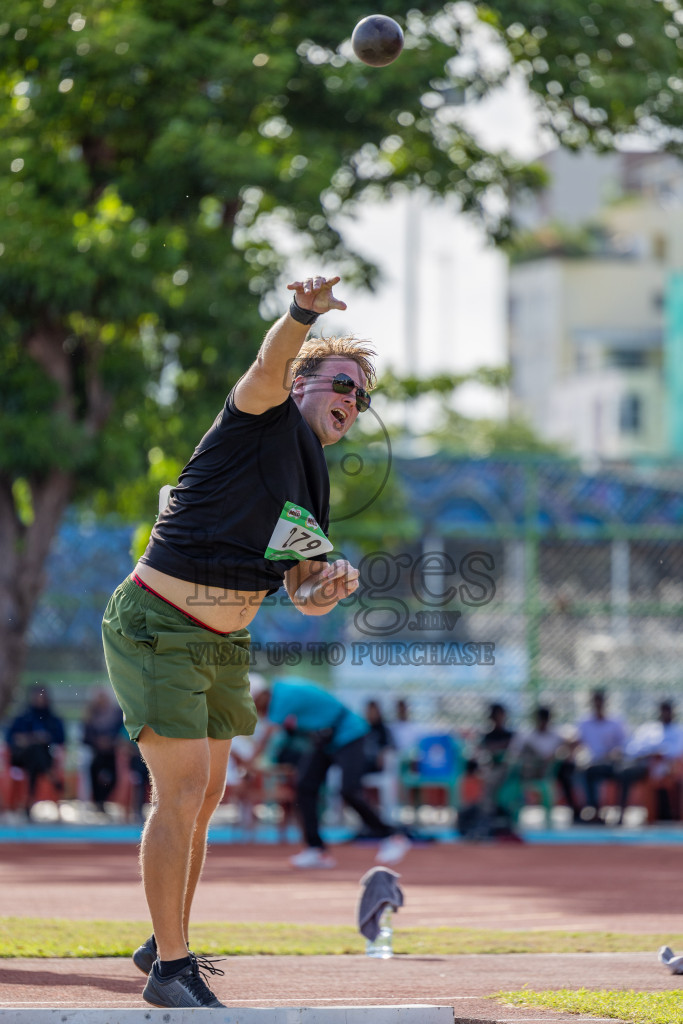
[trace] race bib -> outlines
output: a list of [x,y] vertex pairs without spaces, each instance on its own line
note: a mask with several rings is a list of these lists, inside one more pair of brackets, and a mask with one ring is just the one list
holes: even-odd
[[333,544],[329,541],[313,516],[306,510],[290,502],[286,502],[281,512],[265,552],[264,558],[271,560],[279,560],[288,559],[305,560],[333,550]]

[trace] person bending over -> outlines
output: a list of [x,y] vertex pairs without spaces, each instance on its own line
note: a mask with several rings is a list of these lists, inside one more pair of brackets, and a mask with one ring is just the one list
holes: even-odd
[[307,681],[275,681],[271,686],[264,682],[252,684],[252,693],[258,713],[267,721],[268,726],[254,755],[256,759],[276,729],[288,727],[310,738],[309,748],[297,766],[297,806],[301,818],[306,848],[290,859],[296,868],[330,868],[335,866],[335,860],[327,850],[319,829],[319,797],[330,767],[335,764],[341,771],[341,797],[359,816],[371,835],[381,839],[376,859],[383,864],[393,864],[401,860],[411,845],[410,841],[394,827],[381,819],[365,799],[362,792],[362,777],[367,770],[365,740],[370,730],[367,722],[337,699],[334,695]]

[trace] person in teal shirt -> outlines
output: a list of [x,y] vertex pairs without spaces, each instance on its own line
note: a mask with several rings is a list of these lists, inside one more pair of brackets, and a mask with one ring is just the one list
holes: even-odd
[[301,818],[306,848],[290,860],[293,866],[301,868],[333,868],[336,862],[326,847],[319,830],[319,794],[331,765],[338,765],[341,771],[341,797],[359,816],[370,832],[382,839],[376,859],[383,864],[397,863],[411,846],[409,840],[394,827],[381,819],[362,794],[362,776],[365,769],[364,738],[369,731],[368,723],[329,692],[305,680],[272,682],[253,681],[251,691],[258,714],[269,723],[254,754],[257,758],[279,727],[307,735],[312,742],[298,766],[297,791],[297,805]]

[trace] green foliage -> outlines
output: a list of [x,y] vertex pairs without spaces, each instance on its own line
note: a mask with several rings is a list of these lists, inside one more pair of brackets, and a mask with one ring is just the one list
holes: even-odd
[[[0,25],[0,89],[9,100],[0,111],[0,140],[5,157],[0,168],[0,320],[4,334],[0,357],[0,472],[45,478],[55,466],[73,477],[77,496],[93,496],[97,511],[114,508],[128,515],[150,504],[159,482],[155,465],[181,465],[255,352],[263,329],[259,308],[269,317],[281,311],[285,299],[265,300],[282,271],[284,257],[273,240],[284,227],[298,236],[299,249],[335,263],[348,280],[372,284],[375,270],[345,245],[334,225],[335,213],[350,209],[370,187],[374,196],[387,195],[400,184],[455,195],[464,209],[482,212],[488,195],[521,192],[542,180],[538,170],[484,151],[453,118],[444,117],[443,90],[472,86],[479,95],[501,77],[480,67],[466,80],[445,67],[469,31],[452,12],[430,4],[408,16],[406,50],[400,62],[379,74],[352,59],[340,45],[366,10],[354,1],[335,19],[325,9],[263,3],[154,2],[147,0],[85,0],[75,12],[61,0],[6,0]],[[495,238],[508,235],[506,214],[485,219]],[[153,464],[150,451],[163,453]]]
[[481,418],[476,420],[466,417],[449,408],[443,408],[440,424],[425,435],[425,439],[433,442],[442,450],[449,453],[466,454],[480,458],[520,454],[567,455],[560,445],[547,442],[538,437],[532,426],[519,416],[501,420]]
[[[383,374],[377,393],[393,401],[402,401],[410,406],[415,400],[429,396],[437,403],[435,426],[421,433],[420,442],[423,450],[438,450],[448,453],[480,457],[522,454],[562,455],[564,450],[558,445],[546,442],[539,438],[532,426],[520,417],[510,417],[501,419],[473,418],[462,415],[453,408],[453,399],[458,388],[465,384],[472,383],[499,390],[508,384],[510,372],[508,367],[481,367],[474,371],[458,375],[443,373],[430,378],[400,377],[390,371]],[[390,433],[397,446],[412,437],[409,427],[401,429],[394,428]]]
[[134,531],[131,543],[131,563],[135,564],[143,554],[147,546],[152,530],[154,522],[144,521],[138,524]]
[[[352,0],[331,17],[326,7],[215,0],[84,0],[76,12],[62,0],[5,0],[0,27],[0,89],[8,99],[0,113],[0,209],[3,213],[0,235],[0,472],[45,477],[55,466],[73,476],[78,496],[95,495],[98,509],[148,507],[158,485],[149,451],[159,449],[168,465],[182,464],[257,348],[263,321],[281,311],[285,300],[270,295],[283,269],[282,229],[295,233],[299,249],[334,264],[348,280],[373,285],[375,271],[340,238],[334,222],[370,192],[375,198],[420,185],[479,215],[494,239],[503,241],[511,231],[505,204],[499,202],[543,182],[543,171],[482,147],[459,119],[459,105],[476,103],[504,80],[511,62],[525,72],[559,138],[607,146],[616,131],[680,123],[679,14],[676,4],[615,0],[585,9],[570,2],[503,0],[491,6],[425,4],[405,16],[406,48],[396,65],[371,70],[350,57],[347,37],[366,8]],[[509,61],[491,62],[475,43],[483,26],[507,53]]]
[[[160,484],[172,481],[256,351],[265,325],[287,305],[281,281],[290,248],[336,270],[350,283],[373,287],[377,271],[339,235],[338,220],[367,198],[380,199],[420,187],[477,217],[496,243],[511,238],[510,201],[545,182],[543,168],[485,148],[461,117],[500,85],[514,66],[526,76],[548,124],[564,144],[610,147],[617,132],[645,131],[673,150],[681,140],[680,11],[677,0],[602,0],[587,7],[572,0],[496,0],[495,5],[424,3],[405,15],[406,47],[399,61],[384,69],[369,68],[352,58],[348,43],[354,24],[368,12],[361,0],[349,0],[339,8],[275,0],[83,0],[75,9],[65,0],[3,0],[0,16],[0,456],[0,491],[6,511],[4,559],[33,552],[13,569],[11,663],[0,679],[0,710],[18,670],[19,644],[40,588],[41,565],[64,505],[75,497],[104,512],[149,516]],[[394,514],[399,496],[387,488],[384,522],[411,529]],[[431,389],[447,395],[455,382],[442,378]],[[375,11],[397,14],[385,0],[378,0]],[[420,392],[414,381],[403,385],[404,394]],[[495,450],[496,437],[479,445]],[[371,527],[380,524],[377,502]]]
[[564,259],[579,259],[599,256],[608,253],[608,240],[603,227],[596,225],[587,225],[576,228],[557,223],[546,225],[533,232],[520,233],[504,246],[511,263],[520,263],[537,259],[553,257]]
[[460,374],[441,373],[430,378],[410,376],[399,377],[391,371],[385,372],[376,390],[392,401],[405,401],[428,395],[450,397],[455,390],[466,383],[476,383],[496,389],[503,387],[509,382],[510,372],[508,367],[481,367],[472,372]]
[[680,72],[683,47],[683,19],[679,0],[601,0],[587,4],[566,0],[550,3],[546,0],[497,0],[491,5],[479,5],[480,16],[505,40],[512,61],[522,70],[538,100],[541,117],[563,145],[577,149],[591,143],[597,150],[611,149],[618,135],[650,133],[659,145],[680,153],[683,137],[679,128],[683,119],[683,79]]
[[393,434],[384,429],[359,432],[325,451],[330,471],[331,518],[330,535],[338,549],[350,543],[361,552],[375,551],[393,543],[408,543],[421,534],[421,525],[412,512],[404,490],[392,468],[393,462]]
[[649,993],[633,991],[589,990],[584,988],[577,991],[562,989],[543,992],[536,992],[525,989],[515,992],[500,992],[496,997],[510,1005],[542,1007],[569,1013],[590,1015],[594,1017],[616,1019],[634,1024],[683,1024],[683,993],[676,991]]
[[[660,936],[596,932],[568,932],[549,930],[508,931],[443,927],[425,928],[403,928],[397,923],[394,934],[394,948],[397,953],[427,955],[526,953],[626,952],[649,951],[666,941],[678,946],[683,944],[681,936]],[[363,952],[364,942],[354,927],[266,922],[237,923],[212,922],[193,925],[190,938],[192,947],[199,952],[233,955],[334,955]],[[0,919],[0,957],[76,957],[129,956],[141,941],[140,922],[117,921],[115,930],[108,921],[5,917]]]

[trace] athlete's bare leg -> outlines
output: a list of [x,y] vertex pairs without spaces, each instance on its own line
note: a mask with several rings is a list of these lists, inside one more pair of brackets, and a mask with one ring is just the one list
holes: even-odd
[[140,856],[143,884],[151,916],[159,957],[167,961],[187,957],[187,949],[184,917],[190,870],[190,863],[197,825],[204,805],[211,778],[211,753],[208,739],[174,739],[160,736],[146,725],[138,741],[141,753],[149,769],[153,786],[152,810],[144,828]]
[[188,940],[191,907],[196,888],[200,878],[206,855],[208,827],[211,819],[225,791],[227,768],[231,741],[209,739],[210,768],[209,781],[202,806],[197,817],[193,835],[189,869],[186,887],[183,921],[185,939]]

